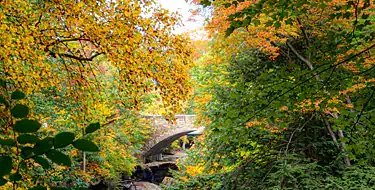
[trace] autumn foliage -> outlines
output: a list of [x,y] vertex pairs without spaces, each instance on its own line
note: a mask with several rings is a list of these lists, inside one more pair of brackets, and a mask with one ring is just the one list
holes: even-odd
[[[174,183],[177,188],[242,189],[289,189],[370,188],[374,183],[373,141],[371,136],[375,133],[373,114],[374,108],[374,50],[375,46],[374,9],[374,2],[366,0],[352,1],[348,0],[330,1],[281,1],[267,0],[243,1],[221,0],[213,1],[202,0],[190,2],[201,5],[195,13],[206,17],[205,28],[209,35],[207,51],[203,52],[196,61],[197,65],[193,70],[195,108],[207,130],[204,142],[184,161],[180,174],[174,174],[184,180]],[[204,165],[204,170],[195,176],[189,175],[191,168],[185,165],[195,167]],[[357,185],[361,175],[370,174],[362,185]]]
[[[173,33],[174,27],[180,24],[179,16],[168,12],[155,2],[146,0],[100,1],[72,1],[68,0],[38,1],[5,0],[0,3],[0,47],[0,79],[5,82],[5,88],[0,92],[1,98],[7,98],[14,90],[19,90],[26,94],[26,98],[20,102],[31,108],[29,117],[43,123],[43,127],[37,136],[41,138],[64,131],[69,131],[79,134],[85,133],[81,131],[91,122],[99,122],[102,126],[98,134],[87,135],[87,138],[94,140],[101,149],[100,153],[87,156],[88,174],[112,178],[121,172],[132,172],[137,162],[136,157],[148,133],[148,124],[138,117],[146,96],[150,93],[156,93],[160,96],[165,115],[170,115],[180,111],[184,101],[188,99],[191,88],[189,83],[190,51],[187,37]],[[4,105],[0,105],[0,139],[6,139],[14,134],[10,128],[14,121]],[[68,149],[64,150],[71,155],[78,164],[82,162],[82,153]],[[0,155],[11,153],[16,157],[20,156],[19,150],[14,147],[10,153],[0,145]],[[40,178],[39,183],[49,183],[49,185],[57,185],[48,178]],[[58,169],[65,174],[56,179],[63,180],[69,170]],[[22,185],[30,185],[31,178]]]

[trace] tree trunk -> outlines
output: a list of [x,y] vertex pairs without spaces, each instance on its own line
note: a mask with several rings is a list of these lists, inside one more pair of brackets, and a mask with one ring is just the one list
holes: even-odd
[[[346,154],[346,147],[345,142],[341,142],[341,147],[339,144],[332,128],[327,118],[324,114],[321,114],[322,117],[329,133],[329,134],[336,145],[344,155],[344,159],[343,157],[345,164],[349,167],[351,167],[350,159],[349,158]],[[300,60],[306,64],[309,69],[309,70],[313,71],[314,69],[312,64],[309,60],[305,58],[300,54],[298,52],[289,42],[286,42],[287,45],[291,50]],[[344,136],[343,132],[340,127],[338,130],[338,134],[339,138],[343,138]],[[315,75],[315,78],[318,83],[319,81],[319,75]],[[337,119],[338,117],[335,113],[333,117]]]

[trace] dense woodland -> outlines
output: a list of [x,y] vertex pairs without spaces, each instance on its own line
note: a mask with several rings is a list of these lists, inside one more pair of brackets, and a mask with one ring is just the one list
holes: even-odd
[[85,188],[98,179],[119,180],[124,173],[131,174],[142,161],[140,154],[145,141],[149,138],[151,124],[141,117],[146,114],[160,114],[173,121],[173,115],[180,113],[197,114],[196,126],[205,126],[205,133],[195,140],[195,144],[188,152],[188,156],[178,161],[178,170],[172,171],[173,183],[161,187],[168,190],[201,189],[375,189],[375,25],[375,2],[370,0],[190,0],[195,15],[205,18],[204,27],[206,36],[199,39],[188,37],[192,34],[175,34],[174,29],[182,24],[180,16],[163,9],[156,1],[140,0],[98,1],[40,0],[5,0],[0,3],[0,189],[72,189]]

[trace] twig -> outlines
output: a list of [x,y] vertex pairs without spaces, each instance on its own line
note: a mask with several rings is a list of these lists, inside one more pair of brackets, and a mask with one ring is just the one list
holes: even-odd
[[315,114],[313,114],[301,127],[296,129],[296,130],[294,130],[290,137],[285,151],[285,155],[287,155],[287,152],[290,144],[294,135],[297,130],[299,131],[300,131],[305,127],[308,122],[309,122],[314,118]]
[[[298,17],[297,20],[298,24],[299,22],[300,28],[305,38],[306,44],[306,45],[309,49],[311,45],[310,40],[304,27],[300,19]],[[308,58],[309,62],[310,60],[311,55],[309,53]]]
[[355,123],[355,125],[358,125],[360,119],[365,109],[368,105],[368,104],[373,97],[375,93],[375,87],[372,87],[372,92],[369,98],[365,103],[362,108],[361,112],[359,114]]

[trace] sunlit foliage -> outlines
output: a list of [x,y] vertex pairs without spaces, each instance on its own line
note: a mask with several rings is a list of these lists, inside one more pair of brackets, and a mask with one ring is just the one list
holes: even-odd
[[[120,172],[131,172],[136,164],[135,154],[138,154],[144,140],[147,136],[148,124],[138,118],[145,97],[151,92],[156,93],[160,98],[166,116],[180,111],[184,101],[188,99],[191,88],[189,84],[190,51],[187,37],[175,34],[172,30],[180,24],[179,16],[160,7],[156,2],[145,0],[99,1],[79,1],[61,0],[45,1],[33,0],[29,1],[13,0],[6,0],[0,2],[0,78],[6,82],[5,87],[0,93],[1,97],[6,97],[17,89],[25,93],[26,97],[21,102],[30,108],[30,118],[40,121],[44,127],[38,135],[42,137],[64,131],[69,131],[79,134],[84,134],[84,129],[90,122],[99,122],[103,126],[97,134],[88,135],[87,138],[97,142],[102,152],[87,155],[87,173],[105,177],[113,177]],[[9,113],[2,104],[0,108],[1,118],[0,138],[9,138],[13,132],[8,128],[13,124]],[[82,152],[66,149],[79,165],[82,161]],[[38,177],[40,183],[56,184],[45,176]],[[68,171],[63,168],[56,168],[66,174],[54,180],[65,179]],[[0,154],[6,154],[5,150],[0,145]],[[21,156],[16,151],[14,156]],[[27,186],[30,181],[25,181]]]

